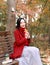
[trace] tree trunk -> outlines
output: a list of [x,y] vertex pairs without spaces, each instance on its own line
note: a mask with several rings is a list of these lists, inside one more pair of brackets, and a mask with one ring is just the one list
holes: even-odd
[[6,8],[8,9],[7,12],[8,14],[7,15],[8,17],[6,30],[8,30],[12,32],[13,32],[13,31],[15,27],[15,16],[14,11],[11,10],[14,9],[15,10],[16,5],[15,4],[15,0],[7,0],[8,7]]

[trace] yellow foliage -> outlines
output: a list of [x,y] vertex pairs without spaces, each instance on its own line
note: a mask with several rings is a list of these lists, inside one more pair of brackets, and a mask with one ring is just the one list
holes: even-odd
[[0,3],[3,3],[3,0],[0,0]]
[[40,23],[38,22],[30,22],[32,23],[29,25],[34,26],[36,27],[39,26]]
[[44,13],[47,13],[48,12],[48,8],[45,8],[44,11]]

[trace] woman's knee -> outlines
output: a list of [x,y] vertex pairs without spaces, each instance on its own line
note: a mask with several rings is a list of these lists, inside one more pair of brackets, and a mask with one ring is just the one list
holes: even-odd
[[36,52],[34,51],[39,52],[39,48],[35,47],[28,47],[27,50],[29,51],[31,51],[34,52],[32,51]]
[[38,52],[39,52],[39,48],[35,47],[34,46],[34,50]]

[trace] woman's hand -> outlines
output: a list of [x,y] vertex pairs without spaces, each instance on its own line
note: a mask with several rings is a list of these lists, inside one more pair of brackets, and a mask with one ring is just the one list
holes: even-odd
[[28,39],[30,38],[30,36],[29,32],[25,29],[25,38]]

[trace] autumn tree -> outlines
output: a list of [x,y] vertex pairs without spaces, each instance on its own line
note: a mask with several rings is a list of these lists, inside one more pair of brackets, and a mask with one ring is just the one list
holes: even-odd
[[7,10],[7,12],[8,16],[7,14],[8,17],[6,30],[8,30],[13,31],[15,27],[15,14],[14,13],[16,9],[15,1],[16,2],[15,0],[7,0],[7,7],[8,5]]

